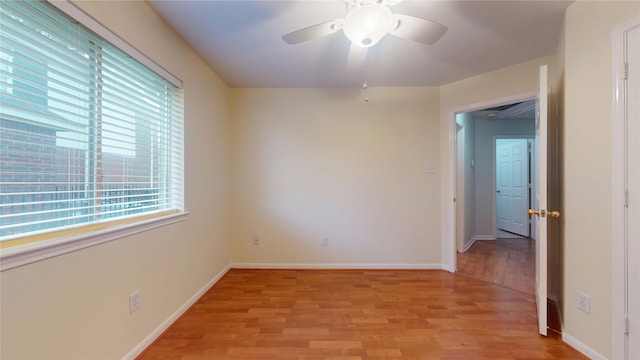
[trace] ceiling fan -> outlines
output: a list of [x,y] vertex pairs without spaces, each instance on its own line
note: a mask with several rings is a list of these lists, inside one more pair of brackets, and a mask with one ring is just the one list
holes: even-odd
[[347,13],[344,18],[340,18],[314,25],[291,32],[282,36],[283,40],[289,44],[296,44],[336,33],[341,29],[352,44],[349,56],[349,67],[353,67],[364,60],[367,48],[375,45],[387,34],[430,45],[434,44],[444,35],[448,28],[436,22],[418,17],[401,14],[393,14],[389,7],[397,4],[403,0],[346,0]]

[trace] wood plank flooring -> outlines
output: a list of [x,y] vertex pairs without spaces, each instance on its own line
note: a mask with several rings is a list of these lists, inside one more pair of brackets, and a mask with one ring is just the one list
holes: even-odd
[[496,240],[484,240],[475,242],[468,251],[457,255],[457,271],[475,278],[504,286],[516,290],[531,294],[535,294],[535,242],[529,238],[500,238]]
[[410,359],[586,359],[577,352],[555,338],[538,336],[534,296],[457,274],[436,270],[254,270],[232,269],[149,348],[138,358],[143,360],[170,359]]

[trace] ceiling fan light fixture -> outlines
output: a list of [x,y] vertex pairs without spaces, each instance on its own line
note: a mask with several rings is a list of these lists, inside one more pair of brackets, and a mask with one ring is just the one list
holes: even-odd
[[393,15],[388,7],[382,4],[376,3],[359,6],[351,10],[345,17],[344,22],[343,30],[347,38],[355,45],[362,47],[371,47],[377,43],[394,27],[395,23]]

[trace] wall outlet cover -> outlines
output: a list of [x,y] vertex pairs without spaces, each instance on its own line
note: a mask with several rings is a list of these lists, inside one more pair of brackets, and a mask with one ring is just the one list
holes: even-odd
[[586,294],[579,291],[577,293],[576,302],[577,308],[582,311],[588,314],[590,314],[590,304],[591,300],[590,296]]
[[129,313],[133,313],[141,307],[140,296],[140,290],[138,290],[133,293],[129,295]]

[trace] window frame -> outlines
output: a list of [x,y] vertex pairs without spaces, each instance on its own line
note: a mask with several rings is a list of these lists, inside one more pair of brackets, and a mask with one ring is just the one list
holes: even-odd
[[[119,219],[107,222],[91,223],[84,224],[76,228],[64,229],[52,229],[39,235],[26,235],[22,238],[12,239],[6,241],[9,245],[0,243],[0,272],[20,266],[118,239],[172,224],[185,220],[190,212],[184,210],[184,204],[182,210],[169,210],[152,213],[142,213],[138,216]],[[47,0],[47,2],[130,56],[178,88],[183,89],[183,84],[181,80],[94,19],[68,0]],[[179,181],[184,185],[184,165],[179,173],[171,176],[180,176]],[[182,197],[184,202],[184,187],[182,187]]]
[[[186,220],[190,212],[184,211],[161,215],[155,214],[147,216],[151,217],[142,221],[137,218],[129,218],[128,221],[99,224],[63,231],[59,233],[75,232],[76,233],[62,236],[56,236],[46,240],[34,241],[23,244],[0,249],[0,272],[14,268],[97,245],[129,236]],[[86,228],[98,228],[89,230]]]

